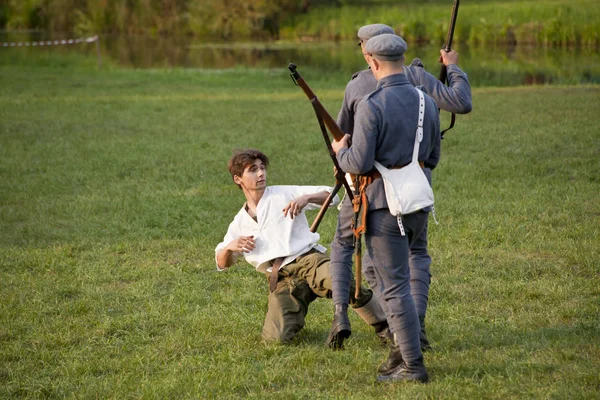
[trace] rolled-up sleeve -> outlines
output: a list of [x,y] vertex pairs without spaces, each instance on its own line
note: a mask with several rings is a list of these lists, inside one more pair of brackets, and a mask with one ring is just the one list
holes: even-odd
[[[241,235],[237,235],[233,227],[235,220],[229,226],[226,234],[222,242],[217,245],[215,249],[215,261],[216,267],[218,271],[224,271],[225,269],[220,268],[218,265],[217,256],[220,251],[226,247],[232,241]],[[234,253],[234,261],[238,259],[242,254],[241,252],[237,253]]]

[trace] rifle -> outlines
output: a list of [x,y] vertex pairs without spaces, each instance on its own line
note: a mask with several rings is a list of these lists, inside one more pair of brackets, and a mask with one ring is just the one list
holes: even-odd
[[[459,4],[459,0],[454,0],[450,23],[448,30],[445,44],[443,48],[446,52],[450,52],[451,50],[452,43],[456,21],[458,13]],[[443,84],[447,84],[447,67],[442,63],[439,79]],[[449,127],[441,132],[441,137],[443,138],[445,133],[454,127],[456,117],[454,112],[451,116],[451,121]]]
[[[300,86],[312,104],[321,129],[323,137],[336,170],[336,185],[322,206],[318,214],[310,228],[312,232],[316,231],[321,220],[333,198],[343,185],[350,200],[355,208],[355,215],[353,223],[354,239],[354,247],[356,252],[355,297],[359,297],[361,285],[362,257],[362,250],[361,235],[364,231],[364,226],[361,232],[354,229],[359,223],[359,212],[356,207],[354,194],[345,178],[345,174],[340,167],[337,161],[336,155],[332,148],[327,132],[327,128],[336,141],[341,140],[345,134],[333,119],[304,80],[297,71],[297,66],[291,62],[288,67],[290,71],[290,75],[295,85]],[[366,211],[363,209],[363,218]]]
[[345,178],[345,174],[339,166],[335,153],[332,148],[327,132],[328,130],[336,141],[340,140],[344,137],[344,133],[324,107],[312,90],[298,72],[296,64],[290,63],[288,67],[290,71],[290,75],[295,84],[300,87],[309,99],[313,107],[322,132],[323,137],[330,156],[336,169],[336,183],[332,191],[329,196],[323,204],[318,214],[310,228],[311,232],[316,232],[324,214],[335,196],[343,185],[350,200],[353,200],[353,193],[348,183]]

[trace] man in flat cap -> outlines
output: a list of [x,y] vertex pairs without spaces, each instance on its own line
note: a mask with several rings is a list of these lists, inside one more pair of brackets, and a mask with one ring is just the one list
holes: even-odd
[[[352,278],[353,233],[350,227],[353,215],[352,205],[346,198],[341,205],[336,232],[331,247],[331,269],[335,309],[331,332],[331,344],[339,345],[350,333],[350,324],[346,313],[349,294],[349,283]],[[472,107],[470,86],[466,75],[457,67],[458,54],[454,51],[446,52],[442,48],[440,60],[447,66],[449,87],[445,85],[435,77],[426,71],[419,59],[414,59],[410,65],[403,66],[403,72],[411,85],[419,87],[433,98],[441,109],[451,112],[462,114],[470,112]],[[411,290],[419,317],[421,330],[420,335],[421,346],[423,350],[430,347],[425,331],[425,320],[431,275],[430,270],[431,259],[427,250],[427,225],[423,231],[411,244],[409,258]],[[347,85],[342,106],[338,116],[337,123],[343,131],[352,135],[354,131],[355,116],[358,105],[362,98],[376,89],[377,82],[370,68],[354,74]],[[371,38],[381,34],[391,34],[395,32],[390,26],[383,24],[372,24],[361,27],[358,32],[359,44],[366,61],[368,56],[365,51],[365,43]],[[380,372],[389,372],[402,361],[392,342],[392,350],[389,360],[381,367]],[[373,289],[376,283],[371,260],[366,255],[362,264],[365,277]],[[436,165],[426,160],[424,172],[431,182],[431,171]],[[430,212],[428,207],[424,212]]]
[[425,228],[428,216],[428,212],[417,212],[402,216],[400,221],[389,212],[383,182],[374,168],[374,160],[389,168],[401,168],[411,162],[420,111],[424,113],[422,119],[423,135],[418,154],[418,161],[435,166],[439,159],[440,137],[438,107],[431,97],[423,95],[424,110],[420,108],[420,93],[410,84],[404,71],[404,54],[407,47],[404,40],[394,34],[384,33],[369,39],[364,46],[366,59],[377,82],[377,89],[365,97],[357,106],[351,147],[347,148],[350,135],[346,134],[343,139],[332,144],[340,167],[346,172],[362,176],[361,189],[366,181],[368,185],[364,190],[367,200],[366,231],[365,235],[367,252],[373,263],[374,286],[387,317],[398,359],[395,367],[380,371],[378,381],[409,381],[428,382],[428,375],[424,364],[419,336],[420,326],[410,287],[409,247]]

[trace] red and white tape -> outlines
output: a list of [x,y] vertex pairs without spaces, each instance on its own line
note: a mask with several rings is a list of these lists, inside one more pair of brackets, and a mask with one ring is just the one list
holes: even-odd
[[73,44],[85,42],[90,43],[94,42],[98,40],[98,35],[86,38],[68,39],[49,41],[24,42],[3,42],[1,47],[26,47],[45,46],[60,45]]

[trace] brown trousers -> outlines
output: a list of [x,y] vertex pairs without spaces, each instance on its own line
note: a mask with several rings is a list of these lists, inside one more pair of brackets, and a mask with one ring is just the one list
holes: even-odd
[[[293,262],[279,269],[279,278],[276,290],[268,295],[268,308],[263,327],[262,338],[267,341],[274,341],[282,343],[289,343],[293,338],[304,326],[309,304],[318,297],[331,298],[332,294],[332,283],[329,271],[329,256],[318,253],[311,253],[299,257]],[[353,308],[358,308],[369,302],[372,296],[372,291],[361,286],[359,298],[354,298],[354,282],[352,280],[350,304]]]

